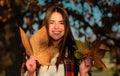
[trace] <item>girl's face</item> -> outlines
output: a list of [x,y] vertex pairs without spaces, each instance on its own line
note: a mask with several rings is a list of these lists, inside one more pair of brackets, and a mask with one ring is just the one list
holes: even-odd
[[64,26],[64,22],[61,14],[57,12],[54,12],[51,16],[49,22],[49,36],[55,41],[61,40],[61,39],[64,35],[65,27]]

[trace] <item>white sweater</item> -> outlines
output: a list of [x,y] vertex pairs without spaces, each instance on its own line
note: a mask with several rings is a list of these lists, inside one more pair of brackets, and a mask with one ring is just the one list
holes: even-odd
[[[48,66],[40,66],[40,68],[38,72],[38,76],[65,76],[64,73],[64,64],[60,64],[58,68],[58,70],[56,70],[56,65],[55,65],[58,54],[51,60],[51,64],[48,69]],[[27,72],[23,75],[26,76],[27,76]],[[34,76],[36,76],[36,73],[34,73]]]

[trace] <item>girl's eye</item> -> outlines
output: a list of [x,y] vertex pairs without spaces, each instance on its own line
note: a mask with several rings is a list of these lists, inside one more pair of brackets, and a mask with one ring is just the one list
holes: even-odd
[[49,24],[53,24],[53,22],[49,22]]
[[64,22],[60,22],[60,24],[64,24]]

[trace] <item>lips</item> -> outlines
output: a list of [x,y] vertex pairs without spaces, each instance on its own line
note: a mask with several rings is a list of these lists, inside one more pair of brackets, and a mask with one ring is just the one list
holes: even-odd
[[61,33],[60,31],[53,31],[53,34],[57,35]]

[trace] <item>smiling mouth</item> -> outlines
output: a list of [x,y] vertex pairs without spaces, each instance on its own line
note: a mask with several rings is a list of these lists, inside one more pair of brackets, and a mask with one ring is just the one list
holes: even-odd
[[54,32],[52,33],[57,35],[61,33],[61,32],[56,31],[52,31]]

